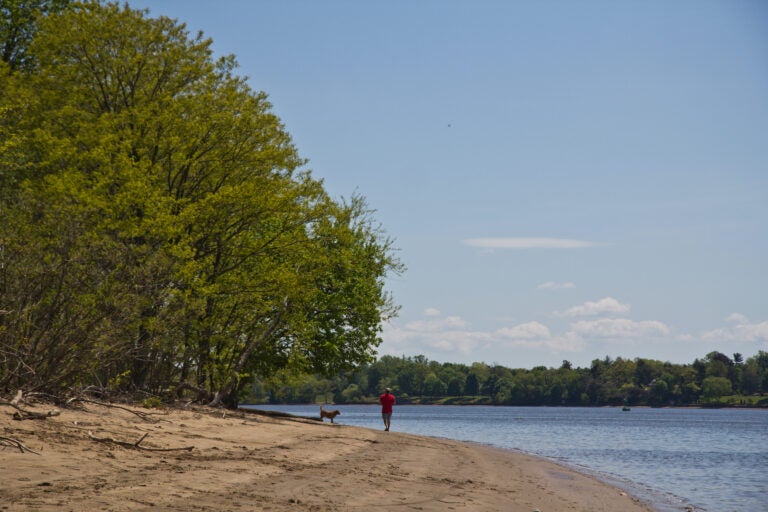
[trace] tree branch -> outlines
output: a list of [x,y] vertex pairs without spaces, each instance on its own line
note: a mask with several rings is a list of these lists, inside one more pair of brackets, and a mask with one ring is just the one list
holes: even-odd
[[121,441],[110,437],[101,438],[94,436],[92,432],[88,431],[89,438],[95,441],[99,442],[116,444],[130,449],[137,449],[147,451],[165,452],[172,451],[190,451],[194,449],[194,446],[183,447],[179,448],[151,448],[140,446],[140,444],[148,435],[148,433],[143,434],[140,439],[133,443],[125,441]]
[[21,453],[29,452],[38,455],[42,455],[35,451],[28,448],[24,444],[17,440],[13,438],[8,437],[0,436],[0,444],[7,446],[14,446],[19,449]]
[[156,422],[161,421],[158,419],[150,417],[154,414],[135,410],[122,406],[93,400],[80,397],[74,397],[67,400],[66,404],[68,405],[74,402],[82,402],[89,403],[105,407],[116,408],[121,409],[136,415],[145,421]]

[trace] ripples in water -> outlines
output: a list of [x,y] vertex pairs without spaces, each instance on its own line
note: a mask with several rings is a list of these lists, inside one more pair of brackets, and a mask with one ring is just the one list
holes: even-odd
[[[637,408],[625,413],[619,408],[538,408],[471,406],[397,406],[393,419],[393,430],[416,434],[475,442],[519,450],[553,459],[606,480],[648,501],[660,512],[685,510],[690,507],[711,512],[747,512],[768,511],[768,410],[653,409]],[[380,429],[381,420],[377,405],[337,406],[343,414],[335,419],[339,423]],[[318,406],[263,406],[257,407],[308,416],[318,415]]]

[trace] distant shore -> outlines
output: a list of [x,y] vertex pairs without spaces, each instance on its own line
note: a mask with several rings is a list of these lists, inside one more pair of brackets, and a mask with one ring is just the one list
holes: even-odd
[[316,420],[201,408],[158,411],[132,407],[121,408],[87,403],[78,409],[68,409],[43,420],[13,421],[11,409],[0,406],[3,461],[0,510],[74,511],[91,510],[116,511],[154,510],[173,511],[285,510],[328,511],[362,511],[371,507],[383,510],[462,511],[534,511],[649,512],[653,509],[619,489],[549,461],[525,454],[455,441],[320,422]]
[[[445,398],[415,397],[404,397],[397,396],[398,405],[434,405],[471,406],[526,407],[566,407],[589,408],[622,408],[622,404],[584,405],[576,405],[570,404],[558,405],[546,404],[524,405],[502,404],[493,403],[490,399],[480,399],[476,397],[453,397]],[[654,406],[646,404],[629,405],[630,408],[670,409],[674,408],[685,409],[722,409],[726,408],[741,409],[768,409],[768,397],[761,397],[761,401],[756,401],[752,403],[739,404],[733,403],[712,403]],[[322,402],[310,403],[299,402],[291,403],[270,403],[260,402],[244,404],[249,406],[272,405],[318,405]],[[378,403],[375,397],[370,399],[346,402],[338,405],[374,405]]]

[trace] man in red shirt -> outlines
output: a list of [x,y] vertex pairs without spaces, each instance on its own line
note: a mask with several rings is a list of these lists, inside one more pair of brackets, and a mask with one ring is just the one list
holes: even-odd
[[385,431],[389,431],[391,418],[394,405],[396,401],[395,397],[391,393],[390,388],[386,388],[384,393],[379,398],[379,402],[382,406],[382,416],[384,423],[385,427]]

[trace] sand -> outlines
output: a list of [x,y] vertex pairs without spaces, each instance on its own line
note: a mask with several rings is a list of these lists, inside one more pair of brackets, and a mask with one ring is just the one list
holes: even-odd
[[[599,511],[648,512],[651,508],[620,490],[546,460],[524,454],[474,444],[396,433],[396,414],[390,432],[310,420],[273,417],[244,412],[194,408],[159,411],[134,407],[129,410],[82,402],[75,408],[62,409],[60,415],[42,419],[13,420],[14,408],[0,404],[0,510],[19,511],[331,511],[493,511],[530,512]],[[24,409],[46,412],[50,407],[24,405]],[[37,453],[22,451],[16,442]]]

